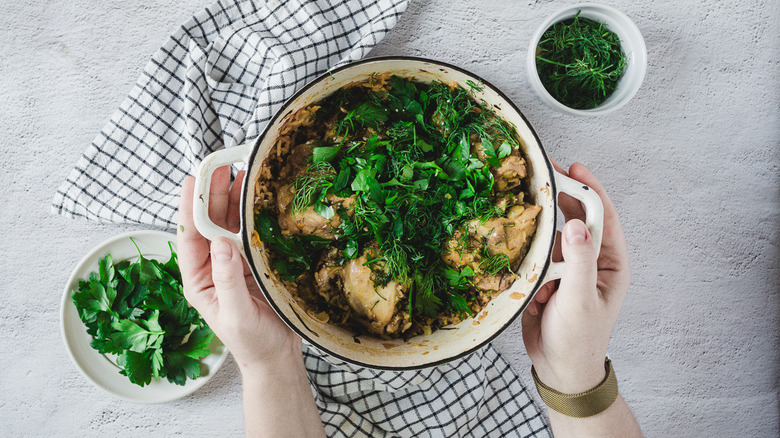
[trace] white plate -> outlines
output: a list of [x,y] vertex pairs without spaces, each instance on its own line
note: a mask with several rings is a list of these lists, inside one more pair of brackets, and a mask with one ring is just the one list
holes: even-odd
[[66,347],[76,367],[93,383],[118,398],[137,403],[159,403],[171,401],[188,395],[200,388],[209,380],[224,362],[227,356],[227,349],[215,336],[210,348],[211,354],[200,361],[202,376],[193,380],[187,379],[184,386],[175,385],[162,378],[143,387],[131,383],[127,377],[118,373],[120,369],[109,356],[100,354],[90,346],[91,336],[87,334],[86,327],[81,320],[71,297],[72,291],[78,287],[79,280],[86,280],[92,272],[98,272],[98,261],[110,253],[115,263],[124,260],[132,260],[137,258],[137,251],[129,238],[132,237],[138,245],[144,257],[165,262],[170,258],[169,241],[173,243],[175,249],[176,235],[167,232],[147,230],[130,232],[110,238],[96,247],[79,262],[66,284],[61,307],[61,319],[63,339]]

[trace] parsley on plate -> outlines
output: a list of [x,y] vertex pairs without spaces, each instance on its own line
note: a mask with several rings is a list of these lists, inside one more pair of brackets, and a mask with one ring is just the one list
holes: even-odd
[[115,263],[109,253],[99,261],[98,272],[92,272],[87,280],[79,281],[77,289],[72,292],[72,298],[81,319],[87,327],[87,333],[93,337],[90,345],[100,353],[116,355],[116,363],[132,383],[143,386],[163,377],[178,385],[184,385],[187,379],[195,379],[201,375],[199,361],[210,354],[209,347],[214,335],[195,309],[190,307],[184,297],[180,273],[175,252],[169,242],[171,254],[169,260],[165,263],[143,257],[137,246],[139,257],[134,263],[128,260]]

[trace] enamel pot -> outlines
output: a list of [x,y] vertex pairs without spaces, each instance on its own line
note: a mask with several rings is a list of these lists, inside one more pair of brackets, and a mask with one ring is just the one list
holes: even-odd
[[[270,121],[262,134],[252,142],[212,153],[204,159],[198,171],[194,196],[194,222],[200,233],[210,240],[219,237],[229,238],[242,250],[267,301],[286,324],[307,342],[322,352],[356,365],[379,369],[400,370],[416,369],[440,364],[463,356],[487,344],[519,317],[542,284],[561,277],[564,262],[555,263],[551,260],[556,233],[558,193],[566,193],[582,202],[586,211],[586,224],[596,246],[600,247],[603,225],[603,207],[597,194],[587,186],[554,171],[538,137],[518,108],[500,91],[483,79],[460,68],[440,62],[410,57],[382,57],[366,59],[336,68],[306,85],[287,101]],[[307,314],[276,277],[264,248],[250,245],[254,222],[254,186],[262,164],[272,150],[280,128],[293,113],[326,97],[345,85],[387,72],[425,82],[437,80],[467,86],[467,81],[482,84],[484,89],[475,95],[496,111],[498,115],[515,126],[528,164],[529,190],[534,203],[543,207],[537,219],[537,229],[528,253],[517,272],[519,277],[510,288],[496,295],[482,311],[456,325],[442,328],[429,335],[420,335],[408,340],[383,340],[366,335],[356,336],[353,332],[329,323],[322,323]],[[208,216],[210,177],[218,167],[245,161],[247,173],[242,189],[241,218],[241,231],[235,234],[215,225]]]

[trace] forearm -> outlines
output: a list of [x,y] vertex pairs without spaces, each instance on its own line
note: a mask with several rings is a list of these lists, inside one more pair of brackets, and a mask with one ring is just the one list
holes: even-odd
[[[538,370],[534,368],[533,373],[541,398],[561,411],[548,407],[549,418],[555,437],[607,437],[626,438],[643,437],[642,433],[636,420],[627,404],[620,394],[612,391],[617,389],[616,376],[610,361],[602,362],[595,360],[582,361],[579,367],[571,366],[558,367],[557,372],[545,362]],[[564,403],[563,394],[578,395]],[[560,412],[566,412],[572,415],[592,415],[585,417],[578,417],[566,415]],[[591,409],[598,414],[586,413]]]
[[300,352],[287,359],[279,361],[267,369],[255,370],[242,370],[243,380],[244,417],[247,437],[324,437],[325,433],[314,401]]
[[632,412],[622,397],[618,395],[617,399],[608,409],[594,416],[585,418],[576,418],[567,416],[550,409],[548,411],[553,433],[556,438],[578,437],[621,438],[628,438],[643,437],[641,430]]

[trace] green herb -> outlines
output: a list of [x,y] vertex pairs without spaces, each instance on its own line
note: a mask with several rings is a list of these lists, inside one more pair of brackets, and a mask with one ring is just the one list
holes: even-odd
[[626,57],[621,47],[619,38],[615,33],[610,31],[602,24],[586,18],[580,18],[580,11],[573,18],[555,24],[544,33],[537,47],[537,70],[544,86],[556,100],[571,108],[578,109],[589,109],[597,107],[607,99],[614,91],[626,65]]
[[510,269],[510,262],[509,257],[505,254],[501,253],[497,253],[491,256],[487,256],[482,259],[479,265],[479,270],[486,274],[491,276],[496,275],[502,271]]
[[[333,184],[333,179],[336,174],[332,166],[326,161],[319,161],[307,168],[293,183],[296,191],[293,199],[292,208],[293,213],[297,214],[303,211],[309,206],[315,203],[321,203],[325,196],[327,191]],[[324,148],[314,148],[315,150]]]
[[277,220],[268,215],[267,211],[261,210],[255,215],[255,228],[258,233],[260,240],[269,246],[273,252],[281,256],[274,261],[274,267],[277,271],[285,280],[292,281],[303,273],[310,270],[312,266],[312,261],[304,241],[296,236],[285,237],[281,233]]
[[442,304],[442,300],[435,294],[440,272],[438,269],[429,269],[422,273],[419,269],[415,269],[414,280],[414,289],[416,293],[413,295],[414,303],[410,297],[409,304],[410,315],[413,302],[414,308],[420,313],[432,317],[436,316]]
[[[410,285],[407,300],[409,312],[434,317],[444,309],[471,314],[467,299],[473,299],[472,268],[455,271],[441,259],[445,244],[465,222],[475,219],[486,219],[502,212],[492,202],[494,178],[490,170],[520,146],[515,129],[476,101],[473,94],[483,89],[479,83],[467,83],[469,89],[438,82],[424,84],[392,76],[389,89],[376,92],[360,87],[341,89],[320,103],[316,118],[328,126],[313,134],[314,138],[332,138],[335,129],[339,144],[314,147],[311,165],[296,179],[293,212],[300,212],[313,205],[315,212],[328,219],[336,215],[340,221],[338,236],[330,245],[342,250],[344,259],[354,259],[369,247],[369,266],[382,262],[382,269],[375,269],[377,285],[385,285],[392,281]],[[288,282],[312,269],[316,250],[298,236],[282,236],[275,218],[262,210],[255,218],[259,239],[271,248],[274,267]],[[349,212],[343,207],[336,209],[325,201],[328,194],[353,198]],[[480,140],[488,158],[484,164],[471,149],[473,135]]]
[[473,317],[473,313],[468,304],[465,298],[460,294],[456,292],[449,292],[449,303],[451,308],[455,311],[461,314],[467,314]]
[[200,376],[200,366],[198,361],[209,354],[208,347],[214,335],[196,311],[190,307],[184,297],[176,254],[169,242],[171,254],[169,261],[163,264],[158,261],[144,258],[137,246],[139,260],[133,263],[126,261],[115,264],[110,253],[99,261],[98,272],[91,273],[89,279],[80,281],[77,289],[72,292],[72,298],[81,319],[87,327],[87,333],[92,336],[91,346],[102,354],[116,354],[121,374],[127,376],[132,383],[142,386],[163,377],[178,385],[184,385],[187,378],[194,379]]
[[333,160],[337,155],[340,148],[339,146],[334,146],[330,147],[317,147],[313,148],[312,153],[313,151],[312,159],[313,163],[317,164],[325,162],[327,163]]

